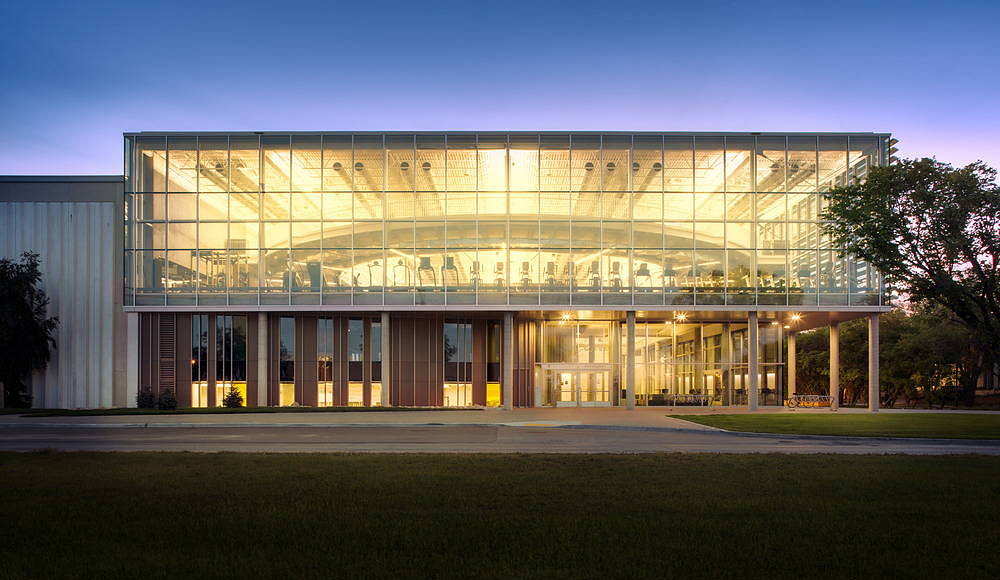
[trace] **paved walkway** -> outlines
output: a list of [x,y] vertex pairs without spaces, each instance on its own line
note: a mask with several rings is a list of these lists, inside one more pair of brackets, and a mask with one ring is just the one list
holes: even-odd
[[170,415],[24,418],[0,415],[0,450],[26,451],[43,449],[117,451],[162,451],[369,452],[619,453],[669,452],[784,453],[871,453],[940,454],[973,453],[1000,455],[1000,441],[905,439],[752,434],[732,433],[665,416],[671,408],[633,410],[605,409],[542,409],[466,411],[307,413],[275,413],[224,415]]

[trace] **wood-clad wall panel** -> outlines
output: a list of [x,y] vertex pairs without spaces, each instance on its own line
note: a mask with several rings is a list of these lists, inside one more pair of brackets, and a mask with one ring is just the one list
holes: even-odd
[[537,345],[537,323],[532,320],[515,320],[514,341],[514,405],[520,407],[530,407],[534,405],[534,374]]

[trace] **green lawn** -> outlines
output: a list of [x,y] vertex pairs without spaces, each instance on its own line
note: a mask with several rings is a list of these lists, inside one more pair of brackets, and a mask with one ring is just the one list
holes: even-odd
[[196,414],[236,414],[259,413],[336,413],[341,412],[438,411],[481,410],[481,408],[433,407],[242,407],[236,408],[214,407],[205,408],[182,408],[174,410],[127,408],[95,409],[25,409],[17,410],[9,409],[3,414],[20,414],[26,417],[89,416],[127,415],[173,415]]
[[750,578],[853,577],[994,578],[1000,563],[1000,501],[1000,458],[980,456],[705,455],[380,455],[132,453],[0,454],[0,578],[376,577],[599,578]]
[[733,431],[791,434],[803,434],[881,437],[954,438],[963,439],[1000,439],[1000,414],[928,413],[888,413],[866,414],[830,413],[773,413],[765,414],[673,415],[669,416],[701,424]]

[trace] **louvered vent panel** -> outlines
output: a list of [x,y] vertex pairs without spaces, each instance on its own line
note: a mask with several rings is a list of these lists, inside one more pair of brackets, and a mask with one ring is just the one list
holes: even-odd
[[161,315],[159,329],[159,381],[160,389],[175,389],[176,385],[176,366],[175,362],[176,342],[176,319],[174,315]]

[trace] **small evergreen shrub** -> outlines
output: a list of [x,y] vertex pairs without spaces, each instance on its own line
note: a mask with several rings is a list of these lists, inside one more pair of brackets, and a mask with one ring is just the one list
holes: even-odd
[[157,400],[156,407],[161,410],[175,410],[179,406],[175,395],[173,389],[166,389],[160,393],[159,397]]
[[137,395],[136,404],[137,408],[144,409],[152,409],[157,407],[157,399],[156,397],[149,388],[141,389]]
[[234,387],[230,387],[223,400],[223,406],[227,408],[238,408],[243,406],[243,397],[239,390]]

